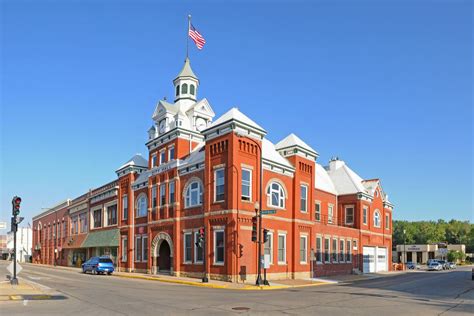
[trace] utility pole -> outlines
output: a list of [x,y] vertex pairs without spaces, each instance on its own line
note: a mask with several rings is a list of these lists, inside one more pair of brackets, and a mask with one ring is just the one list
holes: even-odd
[[405,235],[406,233],[406,229],[403,229],[404,243],[404,249],[403,262],[401,263],[404,263],[404,266],[403,266],[405,270],[406,261],[407,263],[406,258],[406,239]]

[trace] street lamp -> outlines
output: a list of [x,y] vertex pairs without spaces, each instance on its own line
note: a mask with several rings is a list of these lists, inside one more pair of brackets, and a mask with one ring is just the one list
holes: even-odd
[[256,201],[255,206],[255,211],[257,212],[258,222],[259,220],[258,229],[257,243],[258,251],[258,255],[257,262],[258,270],[256,282],[256,285],[262,285],[263,283],[261,273],[261,255],[262,257],[261,251],[262,237],[261,239],[262,233],[262,201],[263,193],[262,195],[263,177],[263,153],[261,145],[256,141],[250,137],[239,133],[235,133],[238,138],[244,138],[249,140],[253,142],[259,149],[260,154],[259,169],[260,176],[259,191],[259,200],[261,201]]

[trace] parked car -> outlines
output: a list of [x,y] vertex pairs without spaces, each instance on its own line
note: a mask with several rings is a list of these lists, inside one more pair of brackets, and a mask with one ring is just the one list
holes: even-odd
[[406,266],[408,270],[409,269],[412,270],[416,269],[420,269],[420,265],[417,263],[411,262],[407,262]]
[[428,266],[428,271],[439,271],[443,270],[443,268],[442,264],[436,261],[432,261]]
[[82,265],[82,272],[85,273],[89,271],[93,274],[102,274],[106,273],[109,275],[113,273],[114,272],[114,268],[113,261],[108,257],[92,257],[84,263]]
[[438,261],[442,266],[443,270],[447,270],[449,269],[449,265],[447,261],[443,260],[438,260]]
[[431,265],[429,264],[433,262],[438,262],[438,259],[428,259],[427,264],[427,265]]
[[454,262],[448,262],[449,269],[456,269],[457,266],[456,265]]

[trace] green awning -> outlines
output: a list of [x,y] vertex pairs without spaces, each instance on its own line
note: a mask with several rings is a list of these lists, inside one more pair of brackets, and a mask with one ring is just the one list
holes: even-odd
[[87,237],[83,243],[81,247],[83,248],[106,247],[118,247],[119,245],[120,234],[119,229],[108,229],[110,230],[105,230],[90,232]]

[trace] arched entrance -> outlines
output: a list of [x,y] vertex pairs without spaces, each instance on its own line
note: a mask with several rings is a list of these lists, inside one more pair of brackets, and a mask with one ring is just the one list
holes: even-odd
[[171,266],[170,247],[167,241],[163,240],[160,245],[159,249],[158,258],[158,270],[159,272],[163,272],[170,271]]
[[164,232],[160,232],[153,240],[151,245],[153,260],[152,273],[166,273],[173,274],[173,263],[174,251],[173,242],[169,234]]

